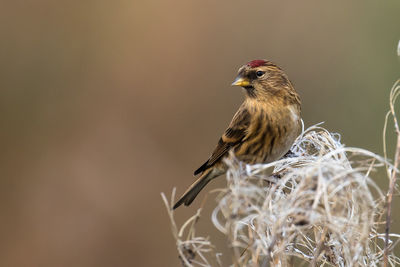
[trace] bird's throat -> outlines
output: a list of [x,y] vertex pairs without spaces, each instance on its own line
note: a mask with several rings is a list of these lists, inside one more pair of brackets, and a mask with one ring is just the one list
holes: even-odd
[[255,98],[256,96],[255,92],[255,88],[252,86],[247,86],[243,88],[246,90],[246,94],[251,98]]

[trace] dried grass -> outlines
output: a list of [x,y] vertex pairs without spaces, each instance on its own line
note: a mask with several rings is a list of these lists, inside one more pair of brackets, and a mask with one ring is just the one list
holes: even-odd
[[[315,126],[308,129],[297,140],[292,148],[294,156],[269,164],[240,167],[241,163],[234,160],[228,162],[230,168],[227,176],[228,186],[213,213],[212,220],[215,226],[231,240],[236,265],[242,266],[288,266],[293,264],[294,258],[313,266],[323,264],[334,266],[377,266],[382,262],[383,248],[382,235],[377,232],[383,213],[384,195],[369,176],[377,166],[383,166],[384,159],[368,151],[354,148],[346,148],[342,146],[337,135],[333,135],[321,127]],[[266,170],[273,167],[273,175],[268,175]],[[393,263],[398,260],[394,257],[388,258]]]

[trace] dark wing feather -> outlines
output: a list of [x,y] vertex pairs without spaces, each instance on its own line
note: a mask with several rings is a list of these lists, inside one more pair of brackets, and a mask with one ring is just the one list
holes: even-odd
[[232,120],[229,126],[225,131],[221,138],[220,138],[218,143],[212,154],[208,160],[194,172],[194,176],[206,170],[211,167],[217,162],[234,146],[241,142],[246,135],[248,127],[250,123],[250,115],[247,109],[242,106],[235,115]]

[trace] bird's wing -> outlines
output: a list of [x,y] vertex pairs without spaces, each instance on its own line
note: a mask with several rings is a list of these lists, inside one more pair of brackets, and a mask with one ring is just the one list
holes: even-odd
[[220,138],[218,143],[216,147],[208,160],[194,172],[194,176],[198,174],[213,166],[217,162],[228,152],[230,148],[236,145],[241,142],[246,135],[248,127],[250,123],[250,115],[247,109],[242,106],[237,112],[234,116],[229,126],[225,131],[221,138]]

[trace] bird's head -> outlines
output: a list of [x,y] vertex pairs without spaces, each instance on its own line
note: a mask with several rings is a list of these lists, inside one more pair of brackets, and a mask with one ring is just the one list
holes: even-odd
[[231,85],[242,86],[246,91],[246,95],[251,98],[262,99],[270,98],[272,96],[280,97],[279,96],[285,97],[286,95],[295,93],[292,85],[287,76],[280,67],[269,61],[265,60],[253,60],[241,67],[235,80]]

